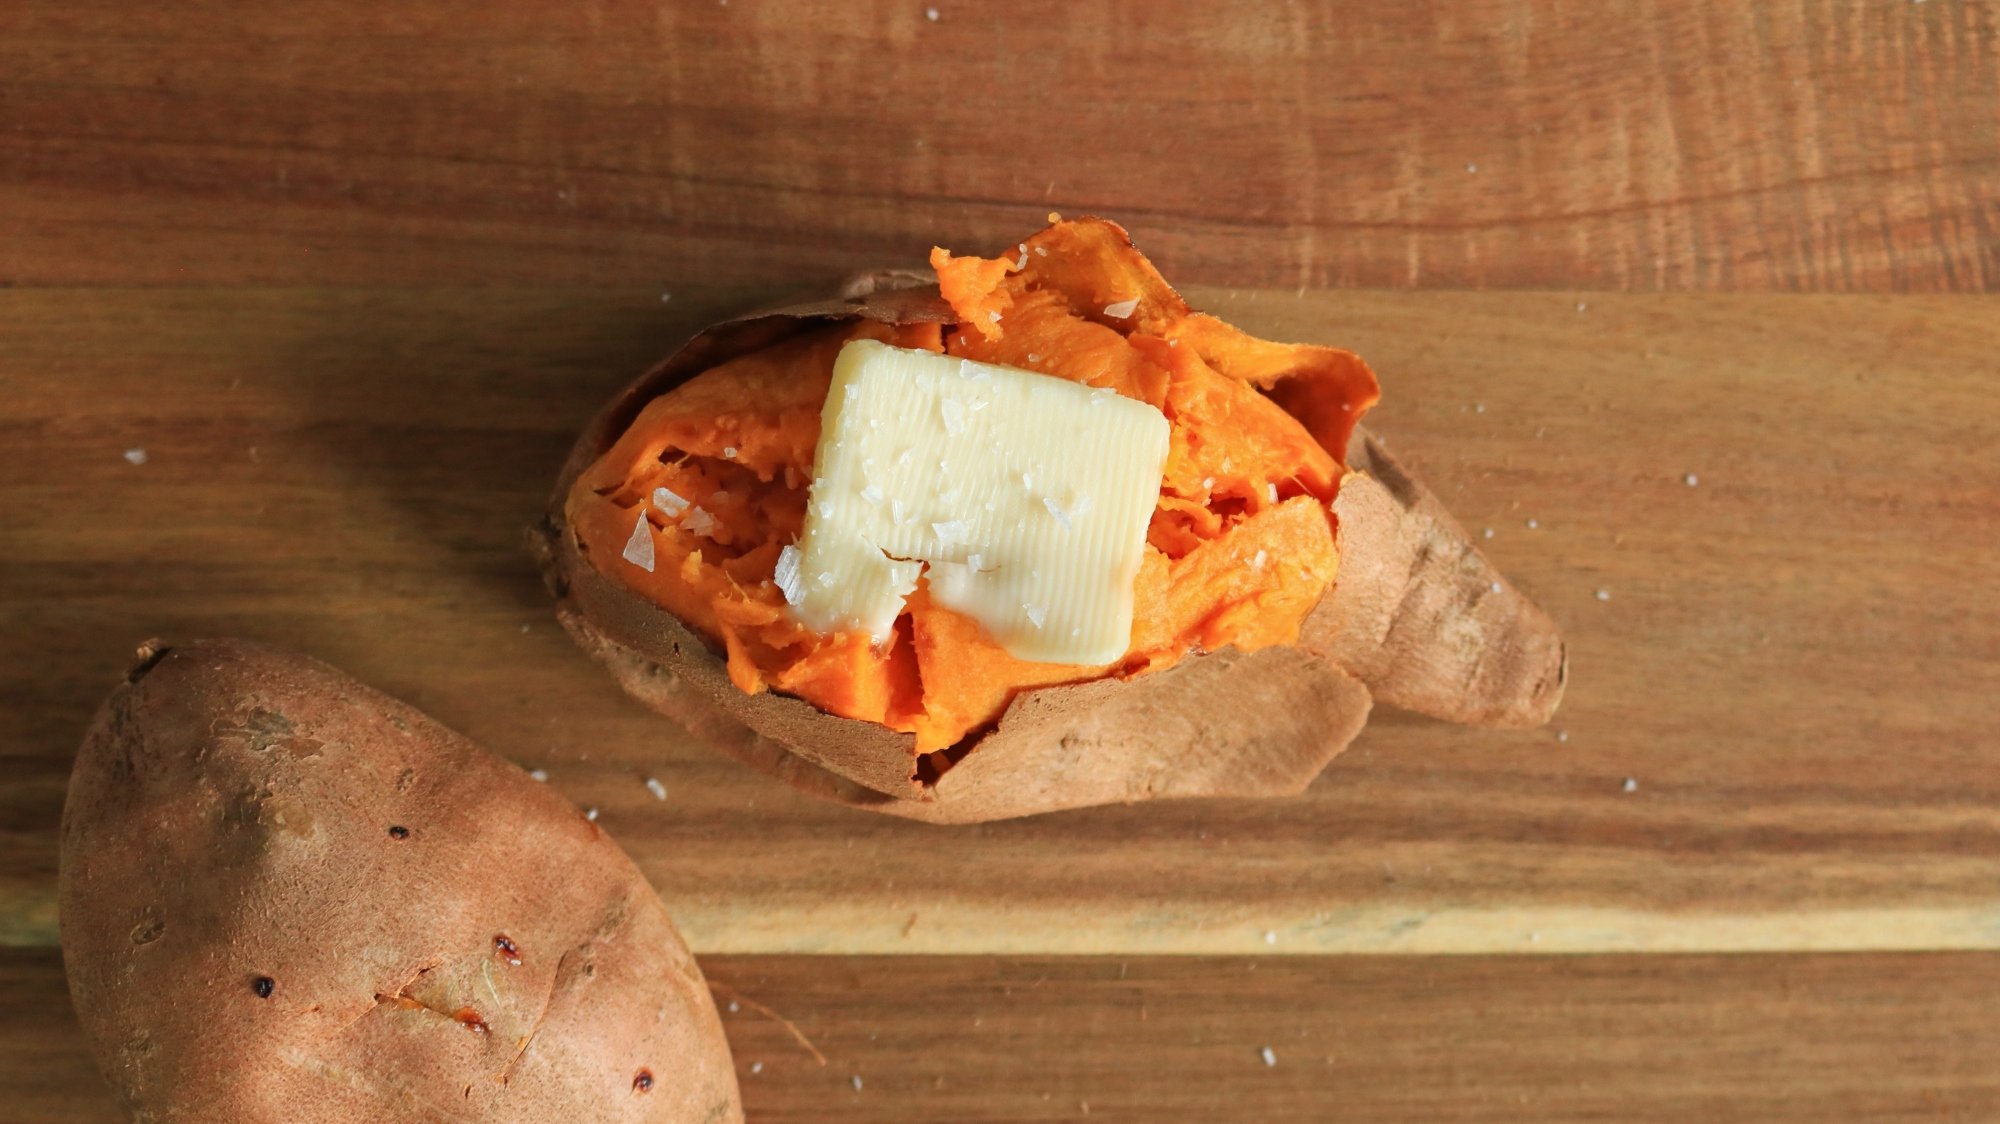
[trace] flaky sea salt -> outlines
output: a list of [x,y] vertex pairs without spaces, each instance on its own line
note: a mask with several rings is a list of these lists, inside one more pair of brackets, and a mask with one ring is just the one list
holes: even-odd
[[1047,614],[1046,608],[1036,605],[1024,605],[1024,612],[1033,626],[1038,629],[1042,628]]
[[1698,476],[1694,473],[1689,473],[1684,476],[1684,482],[1687,487],[1696,487],[1698,483]]
[[733,460],[737,458],[738,454],[738,449],[732,445],[722,450],[723,456],[727,459]]
[[948,434],[954,436],[962,434],[966,425],[964,404],[955,398],[941,398],[939,404],[944,425]]
[[1268,502],[1274,505],[1278,503],[1279,499],[1277,485],[1272,482],[1267,482],[1266,489],[1267,498]]
[[532,780],[539,782],[547,782],[549,774],[546,769],[537,768],[532,770],[528,774]]
[[1251,564],[1251,568],[1256,571],[1262,571],[1268,558],[1268,553],[1264,550],[1260,549],[1253,557]]
[[652,494],[652,502],[657,509],[670,518],[677,516],[689,507],[690,501],[665,487],[657,487]]
[[1267,1067],[1275,1067],[1277,1060],[1274,1050],[1270,1047],[1266,1046],[1261,1049],[1260,1055],[1264,1063]]
[[948,545],[967,541],[971,528],[965,521],[959,520],[932,522],[931,527],[941,544]]
[[1124,319],[1132,316],[1138,307],[1139,301],[1137,297],[1106,305],[1103,311],[1107,317]]
[[1070,513],[1052,498],[1044,497],[1043,504],[1064,530],[1073,530],[1073,523]]
[[1596,599],[1602,602],[1610,599],[1610,592],[1605,589],[1600,589],[1595,592]]
[[591,822],[595,822],[599,816],[599,809],[593,806],[587,809],[585,813],[585,818]]
[[873,506],[880,506],[884,500],[885,496],[881,489],[873,484],[869,484],[858,493],[863,500]]
[[663,801],[667,798],[667,790],[664,784],[656,778],[648,777],[644,780],[645,786],[656,800]]
[[801,553],[795,545],[788,544],[781,549],[774,567],[773,579],[788,604],[798,605],[803,593],[803,585],[800,571]]
[[1635,792],[1638,787],[1638,782],[1635,777],[1628,777],[1623,780],[1621,788],[1623,792],[1630,793]]
[[681,527],[690,533],[707,537],[717,528],[717,523],[710,513],[698,506],[690,508],[681,522]]
[[622,552],[623,558],[630,563],[650,573],[654,571],[656,562],[654,544],[649,523],[643,511],[639,516],[631,534]]
[[124,451],[123,458],[134,466],[146,464],[149,456],[144,448],[131,448]]

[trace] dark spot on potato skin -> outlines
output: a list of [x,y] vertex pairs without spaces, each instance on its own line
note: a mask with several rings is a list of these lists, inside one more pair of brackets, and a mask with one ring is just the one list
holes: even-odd
[[649,1069],[641,1068],[634,1077],[632,1086],[635,1091],[643,1094],[651,1091],[654,1085],[654,1077]]
[[275,981],[269,976],[258,976],[252,982],[251,986],[254,993],[261,999],[268,999],[275,991]]
[[401,840],[409,838],[410,832],[408,828],[402,825],[393,825],[388,828],[388,835],[394,839]]
[[288,741],[296,731],[296,724],[286,715],[276,710],[256,704],[246,699],[230,724],[217,723],[216,735],[244,738],[252,751],[262,753]]
[[453,1017],[463,1026],[474,1033],[485,1034],[489,1032],[489,1027],[482,1017],[474,1010],[468,1007],[460,1009]]
[[157,918],[147,918],[134,927],[131,933],[131,942],[135,945],[143,946],[159,939],[163,934],[166,927],[165,922]]
[[520,966],[523,962],[519,949],[513,940],[504,934],[499,934],[494,937],[494,944],[496,952],[504,961],[513,966]]

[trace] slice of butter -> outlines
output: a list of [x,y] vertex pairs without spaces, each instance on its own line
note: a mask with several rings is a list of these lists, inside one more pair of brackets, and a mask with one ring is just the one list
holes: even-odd
[[846,344],[838,356],[826,404],[801,542],[780,557],[775,578],[798,620],[818,632],[863,629],[879,643],[887,640],[909,594],[927,567],[931,596],[980,623],[1009,653],[1032,661],[1100,665],[1122,658],[1131,643],[1133,591],[1168,449],[1169,425],[1160,411],[1145,403],[1051,376],[860,340]]

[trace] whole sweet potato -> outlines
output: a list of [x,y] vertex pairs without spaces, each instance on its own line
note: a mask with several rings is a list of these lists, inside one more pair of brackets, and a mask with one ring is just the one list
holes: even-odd
[[139,1121],[316,1122],[457,1121],[733,1121],[742,1118],[731,1061],[709,991],[660,900],[613,841],[553,791],[414,710],[315,661],[239,641],[143,648],[141,662],[97,714],[76,763],[62,825],[61,936],[73,999],[112,1086]]

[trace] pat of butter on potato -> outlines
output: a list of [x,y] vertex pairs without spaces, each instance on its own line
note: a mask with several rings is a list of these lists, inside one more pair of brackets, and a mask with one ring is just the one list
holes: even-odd
[[1149,404],[1057,377],[857,339],[839,353],[825,407],[801,541],[782,550],[774,577],[798,620],[822,634],[859,628],[884,643],[922,573],[936,602],[979,621],[1011,655],[1035,662],[1104,665],[1123,657],[1130,644],[1134,588],[1170,442],[1167,419]]

